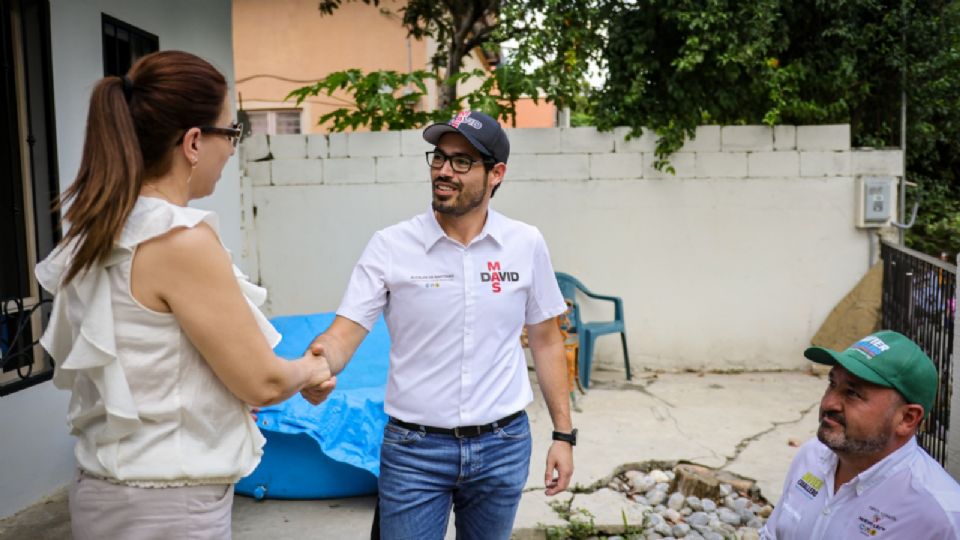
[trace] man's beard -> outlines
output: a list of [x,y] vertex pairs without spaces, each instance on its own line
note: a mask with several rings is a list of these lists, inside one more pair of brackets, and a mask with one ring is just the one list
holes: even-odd
[[820,442],[835,452],[856,455],[875,454],[885,449],[889,443],[892,433],[891,421],[892,415],[884,418],[882,424],[885,428],[875,436],[864,438],[852,438],[847,435],[845,417],[839,413],[822,413],[821,417],[828,417],[839,425],[838,427],[826,427],[822,422],[817,432],[817,436]]
[[452,205],[437,200],[435,194],[432,201],[432,209],[439,213],[456,217],[464,215],[482,204],[488,187],[488,173],[485,172],[482,187],[472,198],[468,198],[471,194],[463,190],[463,183],[453,182],[451,179],[444,177],[437,178],[437,181],[442,181],[452,184],[457,184],[460,189],[456,192],[451,194],[456,201],[456,203]]

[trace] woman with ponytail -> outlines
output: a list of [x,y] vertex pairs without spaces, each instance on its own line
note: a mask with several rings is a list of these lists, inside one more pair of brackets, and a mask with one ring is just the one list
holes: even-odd
[[93,90],[78,177],[61,197],[66,231],[59,247],[35,269],[42,287],[54,294],[54,307],[41,343],[56,361],[55,385],[73,392],[67,420],[77,440],[78,477],[68,494],[74,539],[230,538],[233,483],[257,467],[265,441],[250,416],[251,407],[276,403],[307,387],[329,392],[335,384],[325,359],[308,353],[296,361],[285,361],[271,352],[280,337],[257,308],[267,293],[249,282],[234,266],[220,240],[216,215],[186,206],[190,200],[210,195],[242,132],[233,123],[225,78],[209,63],[187,52],[165,51],[142,57],[125,77],[104,77]]

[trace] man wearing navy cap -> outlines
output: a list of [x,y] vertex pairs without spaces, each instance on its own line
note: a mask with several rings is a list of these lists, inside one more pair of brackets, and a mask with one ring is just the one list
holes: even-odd
[[804,445],[793,461],[785,481],[781,498],[761,533],[763,539],[793,540],[826,540],[871,537],[882,539],[960,539],[960,486],[917,444],[915,436],[919,425],[933,407],[938,387],[938,375],[934,364],[916,344],[896,331],[881,331],[862,339],[841,353],[817,346],[807,349],[804,355],[812,361],[833,366],[829,374],[829,385],[821,401],[817,437]]
[[[391,336],[390,366],[384,408],[389,417],[381,447],[380,500],[380,535],[389,539],[429,540],[443,538],[452,506],[459,539],[508,539],[529,469],[532,438],[524,408],[534,399],[519,336],[525,326],[537,375],[555,430],[546,461],[545,485],[547,496],[566,490],[573,471],[572,449],[577,437],[569,414],[564,346],[556,318],[566,311],[542,234],[534,227],[508,218],[489,208],[491,199],[504,180],[510,148],[506,134],[494,118],[478,111],[462,111],[448,122],[427,127],[422,136],[436,148],[425,153],[432,187],[432,207],[423,214],[375,233],[356,265],[333,325],[313,342],[314,351],[327,357],[334,374],[341,370],[382,312]],[[326,394],[303,394],[314,403]]]

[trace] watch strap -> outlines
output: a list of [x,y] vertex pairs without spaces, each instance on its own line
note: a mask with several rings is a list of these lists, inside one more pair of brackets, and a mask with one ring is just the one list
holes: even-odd
[[578,430],[575,428],[569,433],[554,431],[552,433],[552,439],[556,441],[561,441],[566,442],[574,446],[576,445],[577,439]]

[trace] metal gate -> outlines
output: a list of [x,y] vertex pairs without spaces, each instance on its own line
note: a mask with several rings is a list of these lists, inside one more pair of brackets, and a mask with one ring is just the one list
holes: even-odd
[[956,266],[907,248],[884,242],[880,245],[883,265],[882,327],[902,333],[916,342],[934,362],[939,374],[939,386],[935,402],[918,435],[919,444],[944,466],[946,461],[947,432],[949,423],[952,376],[953,332],[956,310]]

